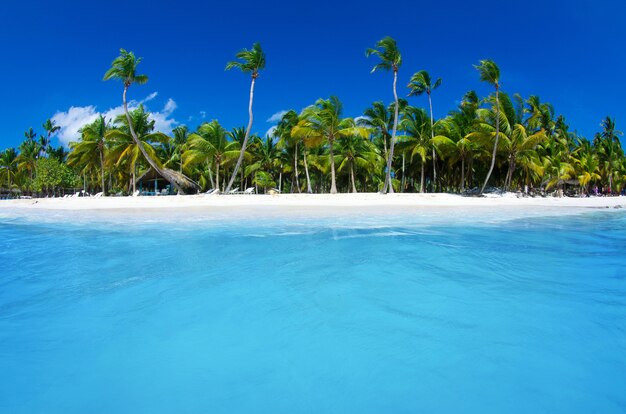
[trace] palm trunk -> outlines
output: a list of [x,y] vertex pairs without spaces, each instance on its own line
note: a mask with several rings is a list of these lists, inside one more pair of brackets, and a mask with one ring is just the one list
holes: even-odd
[[242,163],[253,122],[253,112],[252,110],[253,102],[255,81],[258,74],[254,73],[253,72],[250,90],[249,102],[249,106],[248,110],[249,114],[249,122],[247,127],[239,157],[233,171],[233,173],[227,186],[225,191],[228,192],[231,188],[234,181],[237,175],[237,173]]
[[220,188],[219,173],[219,162],[216,162],[216,188],[219,192]]
[[479,194],[483,193],[485,188],[487,185],[494,168],[495,164],[497,149],[499,137],[499,101],[498,86],[496,86],[496,134],[495,141],[493,149],[492,158],[490,168],[487,175],[484,183],[481,189]]
[[464,192],[465,180],[465,159],[463,156],[461,159],[462,164],[461,167],[461,180],[460,191],[461,193]]
[[[282,176],[283,166],[281,163],[280,168],[279,177],[278,192],[280,193],[282,189]],[[243,184],[242,187],[243,189]]]
[[299,194],[301,192],[299,182],[298,175],[298,150],[297,152],[298,147],[298,143],[297,141],[295,145],[294,158],[294,164],[295,178],[296,186]]
[[387,163],[387,171],[385,183],[383,189],[383,194],[387,193],[387,191],[392,194],[394,193],[393,186],[391,180],[391,170],[394,151],[396,133],[397,129],[398,114],[399,110],[398,106],[397,85],[397,69],[394,68],[394,73],[393,90],[395,106],[394,111],[394,120],[391,139],[390,146],[389,155]]
[[336,182],[335,171],[334,150],[333,145],[334,141],[334,137],[330,137],[329,142],[329,149],[331,164],[331,187],[330,192],[331,194],[335,194],[337,193]]
[[405,181],[405,152],[403,152],[402,155],[402,177],[400,193],[404,191]]
[[132,183],[133,195],[135,194],[136,190],[136,181],[135,177],[136,175],[135,170],[135,166],[133,166],[132,175],[131,180],[132,178]]
[[182,144],[181,147],[179,150],[179,171],[182,175],[183,162],[182,157]]
[[305,146],[304,153],[304,164],[307,182],[307,191],[309,194],[313,192],[312,191],[309,173],[307,161],[307,157],[306,148]]
[[206,164],[209,177],[209,180],[213,189],[217,189],[217,186],[213,176],[211,166],[207,159],[207,161]]
[[421,165],[421,169],[420,188],[420,193],[424,193],[425,191],[425,164],[424,160],[422,160]]
[[104,160],[104,156],[102,148],[100,148],[100,153],[101,173],[101,182],[103,195],[107,196],[106,195],[105,184],[105,177]]
[[[434,142],[431,142],[432,148],[433,171],[433,192],[435,192],[436,184],[437,180],[436,165],[436,154],[435,149]],[[434,121],[431,96],[430,91],[428,93],[428,98],[430,111],[431,131],[431,140],[434,141]]]
[[357,190],[355,184],[355,180],[354,167],[352,163],[350,165],[351,179],[352,189],[353,193],[357,193]]
[[134,130],[134,128],[128,109],[126,96],[129,85],[125,85],[123,93],[123,105],[125,114],[128,124],[131,135],[135,143],[138,147],[143,156],[151,167],[160,175],[168,180],[179,192],[183,193],[184,189],[178,185],[175,181],[169,179],[167,174],[164,174],[163,171],[156,163],[148,154],[143,146],[142,142],[138,138]]

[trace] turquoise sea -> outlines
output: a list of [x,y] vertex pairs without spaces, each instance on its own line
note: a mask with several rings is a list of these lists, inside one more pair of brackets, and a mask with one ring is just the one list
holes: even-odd
[[474,212],[448,210],[440,213],[397,211],[280,214],[269,210],[260,218],[226,212],[147,213],[43,212],[29,216],[0,214],[0,413],[574,413],[626,413],[626,212],[610,210],[592,210],[569,216],[542,215],[517,216],[508,211]]

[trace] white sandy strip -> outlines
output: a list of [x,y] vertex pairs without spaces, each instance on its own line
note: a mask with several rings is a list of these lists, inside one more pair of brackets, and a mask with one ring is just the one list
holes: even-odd
[[24,212],[28,209],[45,210],[127,210],[160,209],[211,208],[238,207],[253,208],[257,206],[266,206],[291,208],[378,207],[461,207],[470,208],[507,206],[505,207],[537,208],[546,207],[566,210],[572,208],[601,208],[626,207],[626,197],[589,197],[585,198],[519,197],[511,193],[500,195],[488,195],[484,197],[466,197],[450,194],[395,194],[359,193],[357,194],[294,194],[266,195],[200,195],[178,196],[124,197],[110,197],[48,198],[17,200],[0,200],[0,210],[19,210]]

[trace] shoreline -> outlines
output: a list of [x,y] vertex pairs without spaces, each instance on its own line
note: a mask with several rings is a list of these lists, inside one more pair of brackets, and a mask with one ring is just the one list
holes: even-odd
[[414,193],[387,194],[369,193],[343,193],[341,194],[291,194],[269,195],[208,195],[116,197],[40,198],[34,199],[0,200],[0,211],[19,210],[25,213],[30,210],[159,210],[201,208],[208,210],[215,208],[221,210],[225,207],[237,208],[273,207],[290,209],[297,208],[307,208],[316,209],[349,207],[353,208],[398,207],[402,208],[421,207],[443,208],[448,207],[476,208],[483,207],[544,207],[568,209],[573,208],[626,208],[626,196],[573,198],[567,197],[517,197],[515,193],[507,193],[500,195],[489,194],[483,197],[467,197],[455,194],[437,193],[418,194]]

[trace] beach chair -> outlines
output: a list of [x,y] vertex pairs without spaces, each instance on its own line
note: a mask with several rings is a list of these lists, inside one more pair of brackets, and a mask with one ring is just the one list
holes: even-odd
[[207,195],[211,195],[219,193],[219,190],[215,189],[211,189],[207,191],[203,194]]
[[95,198],[99,198],[102,197],[103,193],[104,192],[100,192],[96,193],[93,197]]
[[238,194],[239,192],[239,188],[237,187],[233,189],[228,192],[227,194],[231,195]]
[[255,188],[256,187],[251,187],[249,188],[248,188],[242,193],[246,195],[254,194]]
[[140,190],[136,190],[132,195],[134,197],[135,197],[139,196],[140,192]]

